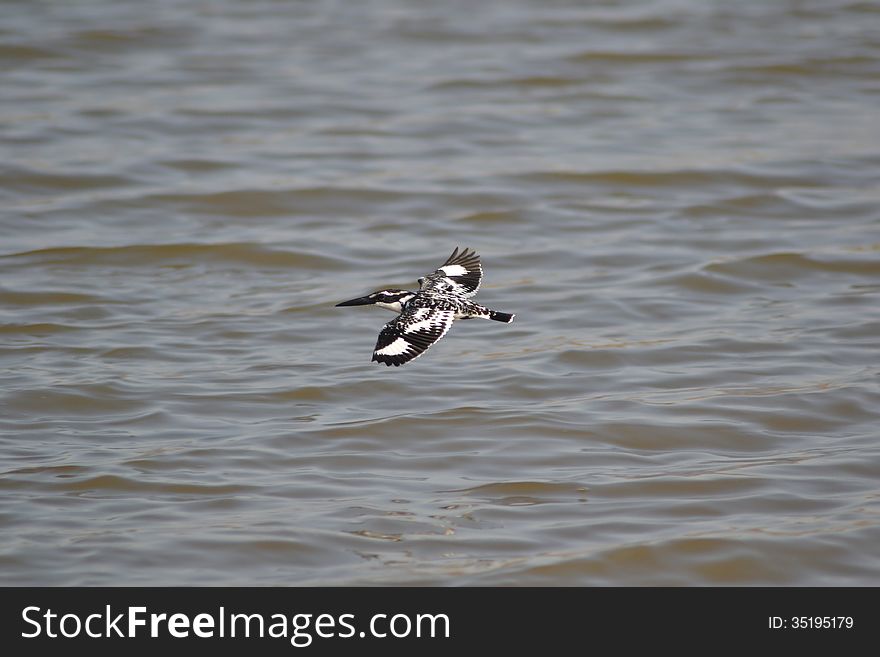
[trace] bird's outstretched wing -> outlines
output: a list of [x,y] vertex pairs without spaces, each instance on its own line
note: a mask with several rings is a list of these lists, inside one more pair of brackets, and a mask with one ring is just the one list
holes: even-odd
[[385,325],[379,335],[373,354],[372,360],[389,365],[399,366],[416,358],[447,333],[454,320],[454,312],[450,310],[438,310],[422,307],[416,307],[406,310],[396,318]]
[[422,290],[433,290],[455,294],[465,297],[470,297],[477,293],[482,277],[482,269],[479,255],[472,250],[466,249],[460,252],[457,246],[451,255],[444,264],[432,273],[418,280]]

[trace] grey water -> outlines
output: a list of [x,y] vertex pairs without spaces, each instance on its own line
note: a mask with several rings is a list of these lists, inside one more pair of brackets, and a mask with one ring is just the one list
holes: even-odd
[[[95,0],[74,3],[14,1],[0,5],[0,579],[3,585],[879,585],[880,563],[880,6],[855,0],[706,2],[694,0],[458,2],[146,2]],[[399,369],[369,362],[374,343],[389,312],[333,305],[384,286],[411,287],[460,245],[481,253],[485,275],[477,301],[516,315],[515,323],[460,322],[424,356]]]

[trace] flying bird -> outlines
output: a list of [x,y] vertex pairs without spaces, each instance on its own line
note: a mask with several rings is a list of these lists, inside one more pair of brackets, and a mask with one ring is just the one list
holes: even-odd
[[398,317],[384,325],[379,335],[371,360],[391,366],[399,366],[417,358],[448,332],[455,319],[479,318],[511,323],[516,315],[492,310],[469,299],[477,293],[482,277],[482,269],[479,256],[472,250],[464,249],[461,253],[457,246],[452,254],[437,270],[419,279],[420,289],[416,292],[400,289],[383,289],[364,296],[337,304],[337,306],[373,305],[398,313]]

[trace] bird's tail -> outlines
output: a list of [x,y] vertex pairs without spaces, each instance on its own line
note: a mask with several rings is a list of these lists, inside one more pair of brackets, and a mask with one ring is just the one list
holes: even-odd
[[506,323],[511,323],[516,315],[512,314],[490,310],[489,315],[489,319]]

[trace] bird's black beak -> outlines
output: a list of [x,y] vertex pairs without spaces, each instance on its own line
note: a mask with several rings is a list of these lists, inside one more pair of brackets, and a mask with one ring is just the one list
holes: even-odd
[[336,307],[348,306],[367,305],[372,303],[372,299],[368,296],[358,298],[336,304]]

